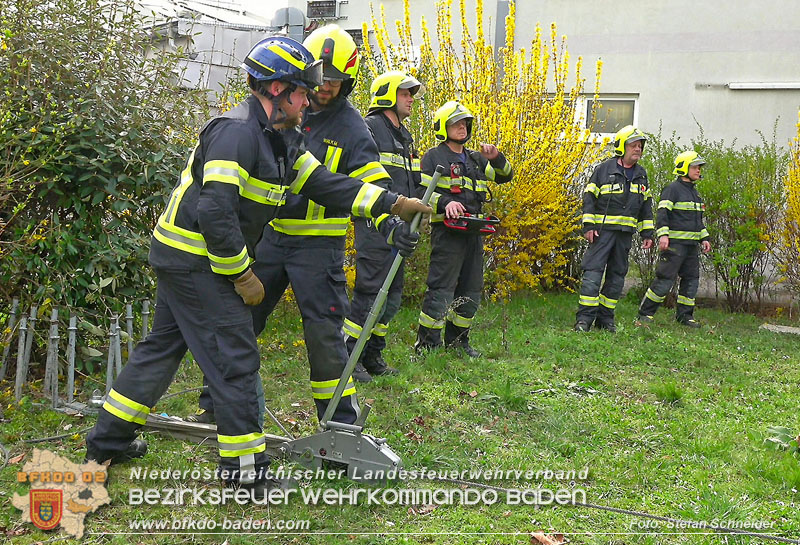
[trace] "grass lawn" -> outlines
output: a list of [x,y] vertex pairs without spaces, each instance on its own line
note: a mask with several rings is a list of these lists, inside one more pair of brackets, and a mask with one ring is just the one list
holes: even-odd
[[[800,337],[758,330],[763,319],[700,308],[696,315],[706,326],[697,332],[674,323],[671,309],[661,309],[652,328],[634,328],[635,301],[623,300],[618,310],[618,334],[571,332],[577,296],[551,294],[517,298],[507,305],[485,304],[477,316],[472,341],[485,357],[469,361],[449,352],[435,352],[419,359],[412,352],[417,309],[404,309],[394,324],[385,358],[401,369],[398,377],[382,377],[358,388],[360,397],[375,400],[366,431],[386,439],[408,468],[561,471],[588,469],[587,479],[507,479],[490,481],[505,488],[541,487],[585,491],[587,502],[697,521],[768,523],[763,532],[800,539],[800,455],[790,449],[777,449],[764,442],[772,425],[800,432],[797,389],[800,378]],[[421,506],[395,505],[308,505],[298,500],[282,506],[129,506],[130,487],[176,487],[178,482],[131,481],[131,467],[186,469],[215,467],[215,451],[146,432],[151,449],[142,460],[110,469],[112,503],[87,517],[85,542],[92,543],[495,543],[530,543],[529,532],[566,533],[572,544],[762,543],[756,538],[710,536],[666,527],[646,528],[644,519],[581,507],[507,505],[501,495],[497,504]],[[289,305],[280,306],[262,337],[262,375],[270,409],[298,435],[315,431],[316,425],[299,317]],[[77,418],[44,410],[35,397],[15,406],[8,382],[3,384],[2,407],[5,413],[0,440],[14,456],[32,451],[24,439],[54,435],[93,424],[93,418]],[[199,518],[309,519],[309,533],[130,535],[131,520]],[[1,470],[0,525],[15,545],[63,538],[22,523],[10,500],[13,491],[27,492],[13,481],[24,460]],[[38,445],[77,461],[83,460],[84,436]],[[156,411],[185,416],[195,410],[196,392],[160,402]],[[169,391],[175,392],[201,384],[196,366],[183,365]],[[358,488],[367,486],[345,480],[301,482],[306,488]],[[450,488],[440,483],[405,481],[387,487]],[[214,482],[184,482],[189,487],[216,487]],[[279,433],[269,422],[265,431]]]

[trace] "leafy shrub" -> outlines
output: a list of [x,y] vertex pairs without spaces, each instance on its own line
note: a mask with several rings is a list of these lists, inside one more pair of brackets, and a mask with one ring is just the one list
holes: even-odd
[[140,31],[132,0],[108,4],[97,0],[67,0],[43,3],[32,0],[8,0],[0,17],[2,36],[0,50],[0,153],[5,159],[0,167],[0,215],[5,223],[0,228],[0,297],[7,300],[18,294],[24,303],[49,299],[75,308],[103,304],[99,295],[131,296],[148,292],[154,282],[146,262],[151,229],[182,167],[198,116],[208,110],[201,95],[179,89],[176,83],[177,54],[149,51],[149,38]]
[[786,202],[785,214],[781,230],[782,241],[777,250],[777,258],[782,275],[781,282],[787,288],[796,296],[800,293],[800,114],[797,129],[797,135],[793,140],[790,151],[790,162],[784,182],[784,191]]
[[[705,222],[711,236],[712,252],[708,260],[703,261],[706,270],[714,274],[729,309],[733,311],[748,310],[752,304],[759,305],[775,275],[775,264],[772,258],[779,246],[784,203],[783,180],[788,162],[788,152],[776,145],[775,136],[769,141],[761,133],[761,144],[736,148],[734,142],[727,144],[722,140],[714,141],[707,139],[703,133],[688,144],[682,144],[674,134],[665,139],[660,132],[649,136],[642,163],[647,169],[653,184],[654,212],[657,207],[661,189],[675,178],[672,174],[674,157],[681,151],[691,147],[707,160],[698,189],[706,205]],[[638,289],[644,293],[654,275],[656,250],[650,251],[635,250],[631,256],[640,272],[642,282]]]

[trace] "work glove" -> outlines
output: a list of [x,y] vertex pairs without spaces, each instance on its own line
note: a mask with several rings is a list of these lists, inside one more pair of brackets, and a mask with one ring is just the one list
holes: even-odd
[[418,212],[425,214],[432,214],[432,209],[429,205],[425,205],[419,198],[409,198],[399,194],[396,201],[392,206],[390,210],[391,214],[396,215],[406,222],[410,223]]
[[410,224],[396,218],[389,218],[383,223],[381,232],[385,234],[387,243],[397,249],[400,254],[405,258],[410,257],[413,253],[419,240],[419,233],[411,233]]
[[243,300],[246,305],[252,306],[257,305],[263,300],[265,293],[263,285],[257,276],[253,273],[252,269],[248,269],[240,276],[234,280],[234,287],[236,292]]

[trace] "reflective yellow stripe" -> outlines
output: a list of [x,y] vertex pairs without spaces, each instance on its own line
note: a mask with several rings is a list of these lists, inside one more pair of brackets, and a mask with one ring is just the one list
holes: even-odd
[[583,221],[589,223],[616,225],[620,225],[632,227],[637,227],[637,219],[630,216],[604,216],[601,214],[593,214],[594,220],[593,222],[586,218],[592,214],[584,214]]
[[590,296],[580,295],[579,300],[579,305],[588,306],[599,306],[599,297],[595,296]]
[[586,213],[582,215],[582,222],[585,223],[594,223],[595,221],[595,215],[591,213]]
[[151,409],[124,396],[112,388],[109,393],[103,407],[109,413],[125,421],[143,425],[146,423],[146,417],[151,411]]
[[272,220],[271,224],[276,231],[289,235],[328,236],[345,236],[349,222],[349,218],[339,218],[335,217],[314,221],[282,218]]
[[[452,185],[461,185],[461,178],[457,178],[441,177],[437,183],[437,187],[449,190]],[[422,172],[421,177],[421,185],[428,187],[433,177]]]
[[265,451],[266,443],[265,435],[260,432],[255,432],[250,434],[231,436],[218,434],[217,437],[220,457],[237,457]]
[[419,324],[425,327],[432,329],[440,329],[444,328],[445,322],[443,318],[438,320],[432,317],[421,311],[419,317]]
[[681,295],[678,295],[677,299],[677,303],[680,304],[688,306],[694,306],[695,304],[695,299],[693,298],[689,298],[685,296]]
[[706,238],[710,237],[710,233],[708,232],[706,228],[703,228],[700,233],[700,236],[701,240]]
[[250,261],[246,246],[235,256],[226,257],[216,256],[208,252],[208,256],[212,271],[218,274],[229,275],[233,275],[241,273],[248,267]]
[[380,336],[383,337],[387,335],[388,331],[388,324],[376,323],[372,331],[372,335]]
[[224,160],[213,160],[205,163],[203,169],[203,184],[211,181],[215,181],[239,186],[242,180],[246,179],[249,175],[237,162]]
[[484,173],[487,179],[493,182],[496,178],[495,170],[493,166],[488,162],[487,161],[486,169],[485,167]]
[[658,295],[650,289],[648,288],[647,293],[646,291],[645,297],[657,303],[661,303],[665,300],[666,296],[667,295],[661,296]]
[[372,217],[372,207],[384,191],[383,189],[377,186],[365,183],[358,193],[352,205],[351,212],[354,216],[361,217]]
[[599,304],[607,308],[612,309],[616,307],[619,300],[611,299],[602,294],[598,297]]
[[206,256],[207,254],[206,244],[202,235],[198,233],[181,228],[172,224],[168,224],[162,216],[159,220],[153,233],[154,237],[161,242],[176,249],[197,255]]
[[654,228],[654,224],[653,220],[644,220],[637,223],[637,227],[639,231],[648,230],[648,229],[652,229]]
[[[289,53],[277,45],[273,45],[266,48],[280,57],[292,65],[301,70],[303,70],[306,68],[306,64],[301,60],[295,58]],[[274,70],[267,67],[264,68],[269,68],[270,72],[274,72]],[[251,57],[247,57],[254,61],[256,60]]]
[[357,339],[360,337],[362,330],[362,326],[346,318],[344,321],[342,330],[345,334],[349,336]]
[[668,236],[669,238],[670,231],[669,227],[665,226],[664,227],[660,227],[656,232],[656,236],[660,237],[663,236]]
[[679,201],[674,203],[674,210],[693,211],[698,211],[696,212],[702,211],[702,203],[691,201]]
[[601,185],[599,191],[600,195],[619,194],[624,193],[623,184],[605,184]]
[[673,210],[674,205],[673,201],[667,200],[660,200],[658,206],[659,209]]
[[502,168],[498,170],[499,169],[495,169],[497,173],[498,173],[503,176],[507,176],[511,173],[512,169],[510,162],[506,160]]
[[670,230],[670,238],[680,240],[691,240],[698,241],[702,239],[701,232],[691,231],[684,231]]
[[259,203],[274,206],[278,206],[282,204],[285,198],[286,186],[265,182],[251,176],[246,179],[241,180],[240,191],[240,196]]
[[596,197],[597,197],[599,193],[599,189],[597,185],[595,183],[591,182],[586,187],[584,191],[586,194],[586,192],[591,193]]
[[[322,381],[311,381],[312,393],[312,397],[315,399],[331,399],[341,379],[332,379],[334,380]],[[342,394],[342,398],[356,393],[356,389],[352,377],[350,377]]]
[[363,166],[351,172],[349,176],[360,180],[365,183],[373,183],[378,180],[391,178],[389,175],[380,163],[375,161],[371,161]]
[[307,180],[316,168],[322,165],[310,152],[307,151],[298,158],[292,167],[292,169],[297,171],[295,178],[289,187],[289,188],[292,193],[298,194]]
[[470,327],[474,319],[461,316],[452,310],[450,310],[447,316],[447,320],[457,327],[468,328]]
[[325,160],[324,165],[325,163],[326,168],[332,172],[337,172],[338,166],[343,150],[342,148],[335,146],[329,145],[327,148]]
[[197,148],[196,146],[190,156],[184,169],[181,174],[179,184],[172,192],[166,211],[162,215],[167,223],[174,223],[178,205],[182,199],[184,193],[192,183],[193,179],[191,170]]

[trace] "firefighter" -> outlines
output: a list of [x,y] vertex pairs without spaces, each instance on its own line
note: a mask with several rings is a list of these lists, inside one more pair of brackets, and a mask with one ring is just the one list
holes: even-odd
[[322,84],[321,66],[301,43],[277,36],[259,42],[243,61],[252,95],[230,111],[209,121],[200,132],[199,140],[155,228],[149,258],[158,279],[157,302],[153,327],[146,339],[139,343],[111,389],[87,440],[86,460],[121,462],[144,455],[148,445],[136,435],[154,405],[168,387],[186,351],[190,350],[207,380],[216,411],[220,477],[228,486],[253,488],[253,494],[262,494],[272,485],[263,472],[269,464],[258,408],[259,358],[250,309],[264,298],[264,287],[251,268],[256,245],[266,224],[289,193],[301,192],[328,206],[351,209],[354,214],[372,216],[393,212],[410,219],[421,206],[373,186],[328,172],[312,154],[303,150],[301,135],[295,129],[308,102],[307,91]]
[[[252,269],[266,287],[265,301],[253,308],[253,324],[257,336],[264,329],[266,321],[290,283],[302,317],[307,352],[311,370],[311,388],[319,418],[323,415],[348,358],[342,333],[343,321],[349,305],[343,268],[346,233],[352,211],[346,207],[325,207],[301,195],[292,195],[264,231],[264,236],[256,248],[256,260]],[[350,34],[336,25],[327,25],[312,32],[304,42],[304,46],[323,63],[323,83],[310,97],[311,105],[305,116],[301,129],[307,149],[331,171],[348,175],[364,183],[386,187],[391,178],[381,165],[378,151],[363,118],[347,99],[355,85],[360,61],[357,47]],[[409,225],[393,217],[383,216],[375,220],[381,230],[384,244],[389,241],[406,254],[414,250],[419,235],[410,233]],[[337,422],[352,424],[360,413],[354,387],[347,387],[332,419]],[[200,397],[200,411],[192,420],[203,422],[212,421],[215,415],[210,397],[205,394]]]
[[696,183],[702,178],[701,169],[707,162],[692,149],[677,155],[673,173],[678,178],[663,189],[656,212],[656,233],[660,253],[656,269],[656,277],[643,298],[638,312],[637,325],[652,323],[654,315],[679,275],[680,279],[676,309],[676,318],[679,323],[691,328],[701,327],[693,316],[699,280],[699,250],[707,254],[711,249],[708,232],[703,221],[704,204],[696,189]]
[[[414,101],[425,91],[419,81],[401,71],[390,71],[377,76],[370,86],[371,99],[368,113],[365,120],[380,153],[380,162],[392,178],[374,182],[393,192],[407,196],[417,195],[420,184],[420,164],[412,136],[403,123],[411,114]],[[353,219],[355,228],[356,274],[350,314],[344,322],[348,352],[352,351],[362,332],[362,326],[387,275],[395,255],[383,236],[372,228],[370,220]],[[355,381],[370,382],[373,375],[397,374],[397,370],[387,364],[382,355],[389,323],[400,308],[403,285],[403,262],[389,289],[386,303],[364,349],[360,360],[353,374]]]
[[642,248],[647,249],[653,246],[652,234],[653,230],[652,202],[646,170],[638,162],[642,155],[646,139],[645,135],[631,124],[617,131],[613,142],[614,156],[602,162],[595,168],[583,195],[583,234],[590,244],[582,260],[583,276],[580,291],[579,305],[574,330],[582,332],[590,331],[591,326],[611,332],[616,332],[614,312],[623,288],[624,279],[628,269],[628,256],[632,243],[632,233],[638,229],[643,240]]
[[469,344],[469,331],[481,297],[483,284],[483,234],[448,228],[446,220],[458,218],[466,214],[480,217],[483,203],[489,201],[491,193],[487,182],[506,183],[513,178],[512,166],[494,144],[480,144],[480,151],[468,150],[465,145],[472,135],[474,116],[464,105],[456,101],[449,101],[435,112],[433,126],[435,136],[441,143],[424,154],[421,164],[423,186],[428,186],[438,165],[445,166],[446,174],[440,178],[431,201],[435,213],[432,217],[431,253],[426,292],[419,318],[419,327],[415,347],[418,353],[442,345],[441,332],[444,328],[444,346],[458,349],[470,357],[479,357],[480,353]]

